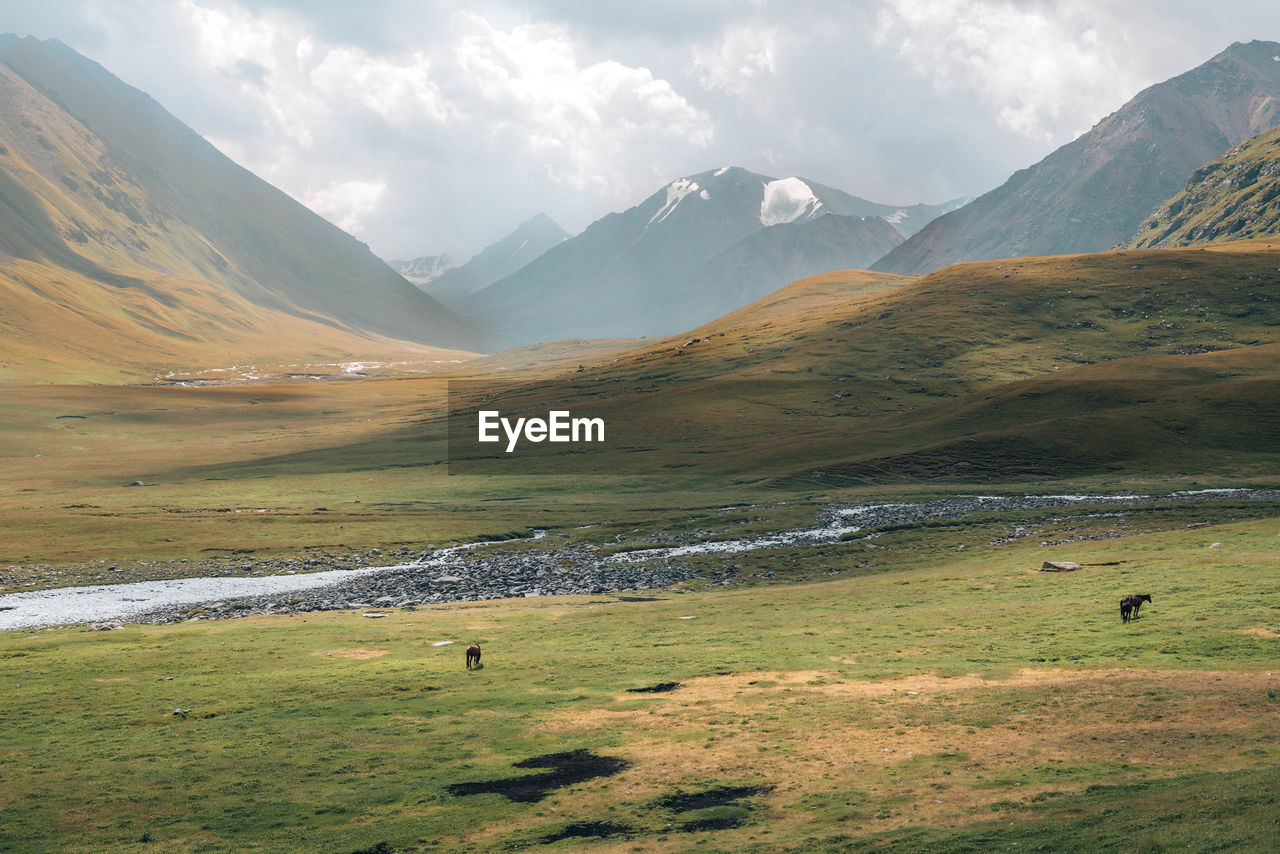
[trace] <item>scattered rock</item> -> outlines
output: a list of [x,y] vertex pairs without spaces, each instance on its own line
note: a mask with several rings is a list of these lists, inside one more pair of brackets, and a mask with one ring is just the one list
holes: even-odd
[[1069,572],[1081,569],[1081,565],[1075,562],[1063,561],[1057,562],[1045,561],[1042,565],[1040,571],[1057,572]]
[[140,487],[145,486],[145,483],[139,480],[134,480],[136,481],[131,482],[126,485],[128,487]]

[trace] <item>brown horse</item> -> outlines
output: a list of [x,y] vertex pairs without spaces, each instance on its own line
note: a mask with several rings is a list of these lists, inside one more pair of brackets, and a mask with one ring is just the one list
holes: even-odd
[[472,669],[473,667],[480,668],[481,650],[479,645],[474,643],[466,649],[466,669]]
[[1141,605],[1144,601],[1149,603],[1153,600],[1150,594],[1133,594],[1122,597],[1120,606],[1122,621],[1127,622],[1132,618],[1137,618]]
[[1149,603],[1153,600],[1150,594],[1133,594],[1128,597],[1133,606],[1133,613],[1132,615],[1135,619],[1138,615],[1141,605],[1144,601]]

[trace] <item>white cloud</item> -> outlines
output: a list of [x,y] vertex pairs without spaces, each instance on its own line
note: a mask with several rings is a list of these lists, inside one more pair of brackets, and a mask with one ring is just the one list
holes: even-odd
[[386,181],[351,180],[319,186],[309,186],[303,194],[302,200],[305,205],[343,229],[354,234],[362,230],[364,217],[377,209],[387,189]]
[[1123,36],[1112,35],[1115,22],[1097,20],[1102,11],[1097,5],[1073,1],[1022,3],[1005,0],[887,0],[877,20],[876,39],[880,45],[895,45],[898,56],[944,91],[957,87],[974,91],[995,113],[1000,126],[1029,137],[1058,142],[1076,135],[1137,92],[1141,76],[1125,62]]
[[[349,230],[358,230],[392,195],[428,189],[403,187],[356,180],[316,188],[314,167],[325,158],[340,159],[342,150],[367,160],[371,142],[398,145],[400,154],[412,149],[423,160],[466,154],[470,168],[483,168],[486,157],[495,174],[521,163],[568,187],[589,190],[609,204],[632,203],[635,190],[626,180],[638,161],[660,164],[669,145],[706,147],[713,135],[711,118],[648,69],[609,59],[584,63],[567,28],[543,24],[524,24],[503,31],[475,12],[457,11],[434,40],[412,51],[374,53],[365,47],[326,41],[303,20],[283,12],[254,13],[231,1],[205,7],[186,0],[180,5],[198,56],[230,86],[240,110],[257,126],[256,138],[231,146],[246,165]],[[342,164],[325,175],[360,173],[351,164]]]
[[[314,92],[332,105],[346,104],[365,108],[394,126],[404,128],[424,123],[448,123],[453,111],[432,79],[432,61],[421,52],[391,60],[371,55],[362,50],[348,47],[333,47],[326,52],[322,60],[310,70],[308,81]],[[298,52],[300,57],[314,56],[314,47],[308,42],[307,47]]]
[[690,69],[702,85],[711,90],[721,91],[744,98],[756,98],[776,73],[777,43],[781,34],[774,28],[740,24],[727,27],[716,43],[693,46]]
[[547,25],[523,25],[503,33],[478,15],[463,12],[455,16],[454,25],[462,35],[451,52],[457,71],[450,79],[450,100],[475,128],[493,135],[513,132],[523,137],[529,153],[541,160],[549,176],[577,188],[593,187],[605,194],[615,193],[631,159],[654,144],[677,139],[698,147],[708,144],[713,134],[710,116],[694,107],[665,80],[656,78],[649,69],[607,60],[582,66],[567,30]]

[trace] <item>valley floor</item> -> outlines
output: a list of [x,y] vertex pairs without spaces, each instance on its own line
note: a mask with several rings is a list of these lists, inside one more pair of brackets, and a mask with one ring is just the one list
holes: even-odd
[[[886,845],[903,851],[1046,850],[1273,850],[1280,837],[1275,738],[1280,729],[1280,626],[1272,602],[1279,507],[1219,497],[1114,516],[1115,507],[1045,508],[880,526],[873,537],[735,555],[742,587],[687,585],[670,590],[384,608],[381,620],[343,611],[89,631],[75,628],[0,632],[0,716],[11,723],[0,737],[0,847],[16,850],[259,851],[860,851]],[[1138,619],[1123,624],[1116,606],[1120,594],[1152,592]],[[483,647],[483,668],[464,670],[461,649],[474,641]],[[1046,559],[1078,561],[1076,572],[1038,572]]]

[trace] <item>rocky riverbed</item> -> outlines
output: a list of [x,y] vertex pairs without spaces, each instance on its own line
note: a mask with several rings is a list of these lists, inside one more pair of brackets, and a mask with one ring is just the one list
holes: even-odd
[[[384,555],[379,551],[344,555],[336,568],[321,557],[306,558],[305,568],[324,572],[262,575],[263,565],[246,558],[211,577],[32,591],[0,596],[0,628],[97,621],[166,622],[268,613],[284,614],[323,610],[396,608],[485,599],[674,589],[698,575],[705,583],[730,585],[742,582],[734,556],[753,551],[834,543],[872,529],[967,517],[988,512],[1031,511],[1087,505],[1108,508],[1099,515],[1124,515],[1126,508],[1188,502],[1280,502],[1280,490],[1204,490],[1156,496],[1133,495],[963,496],[924,502],[875,503],[829,506],[821,512],[816,526],[739,538],[722,538],[723,532],[693,531],[648,536],[629,551],[626,542],[604,546],[572,542],[563,531],[550,538],[540,531],[528,540],[481,543]],[[294,567],[286,558],[265,562],[269,568]],[[377,566],[390,557],[397,563]]]

